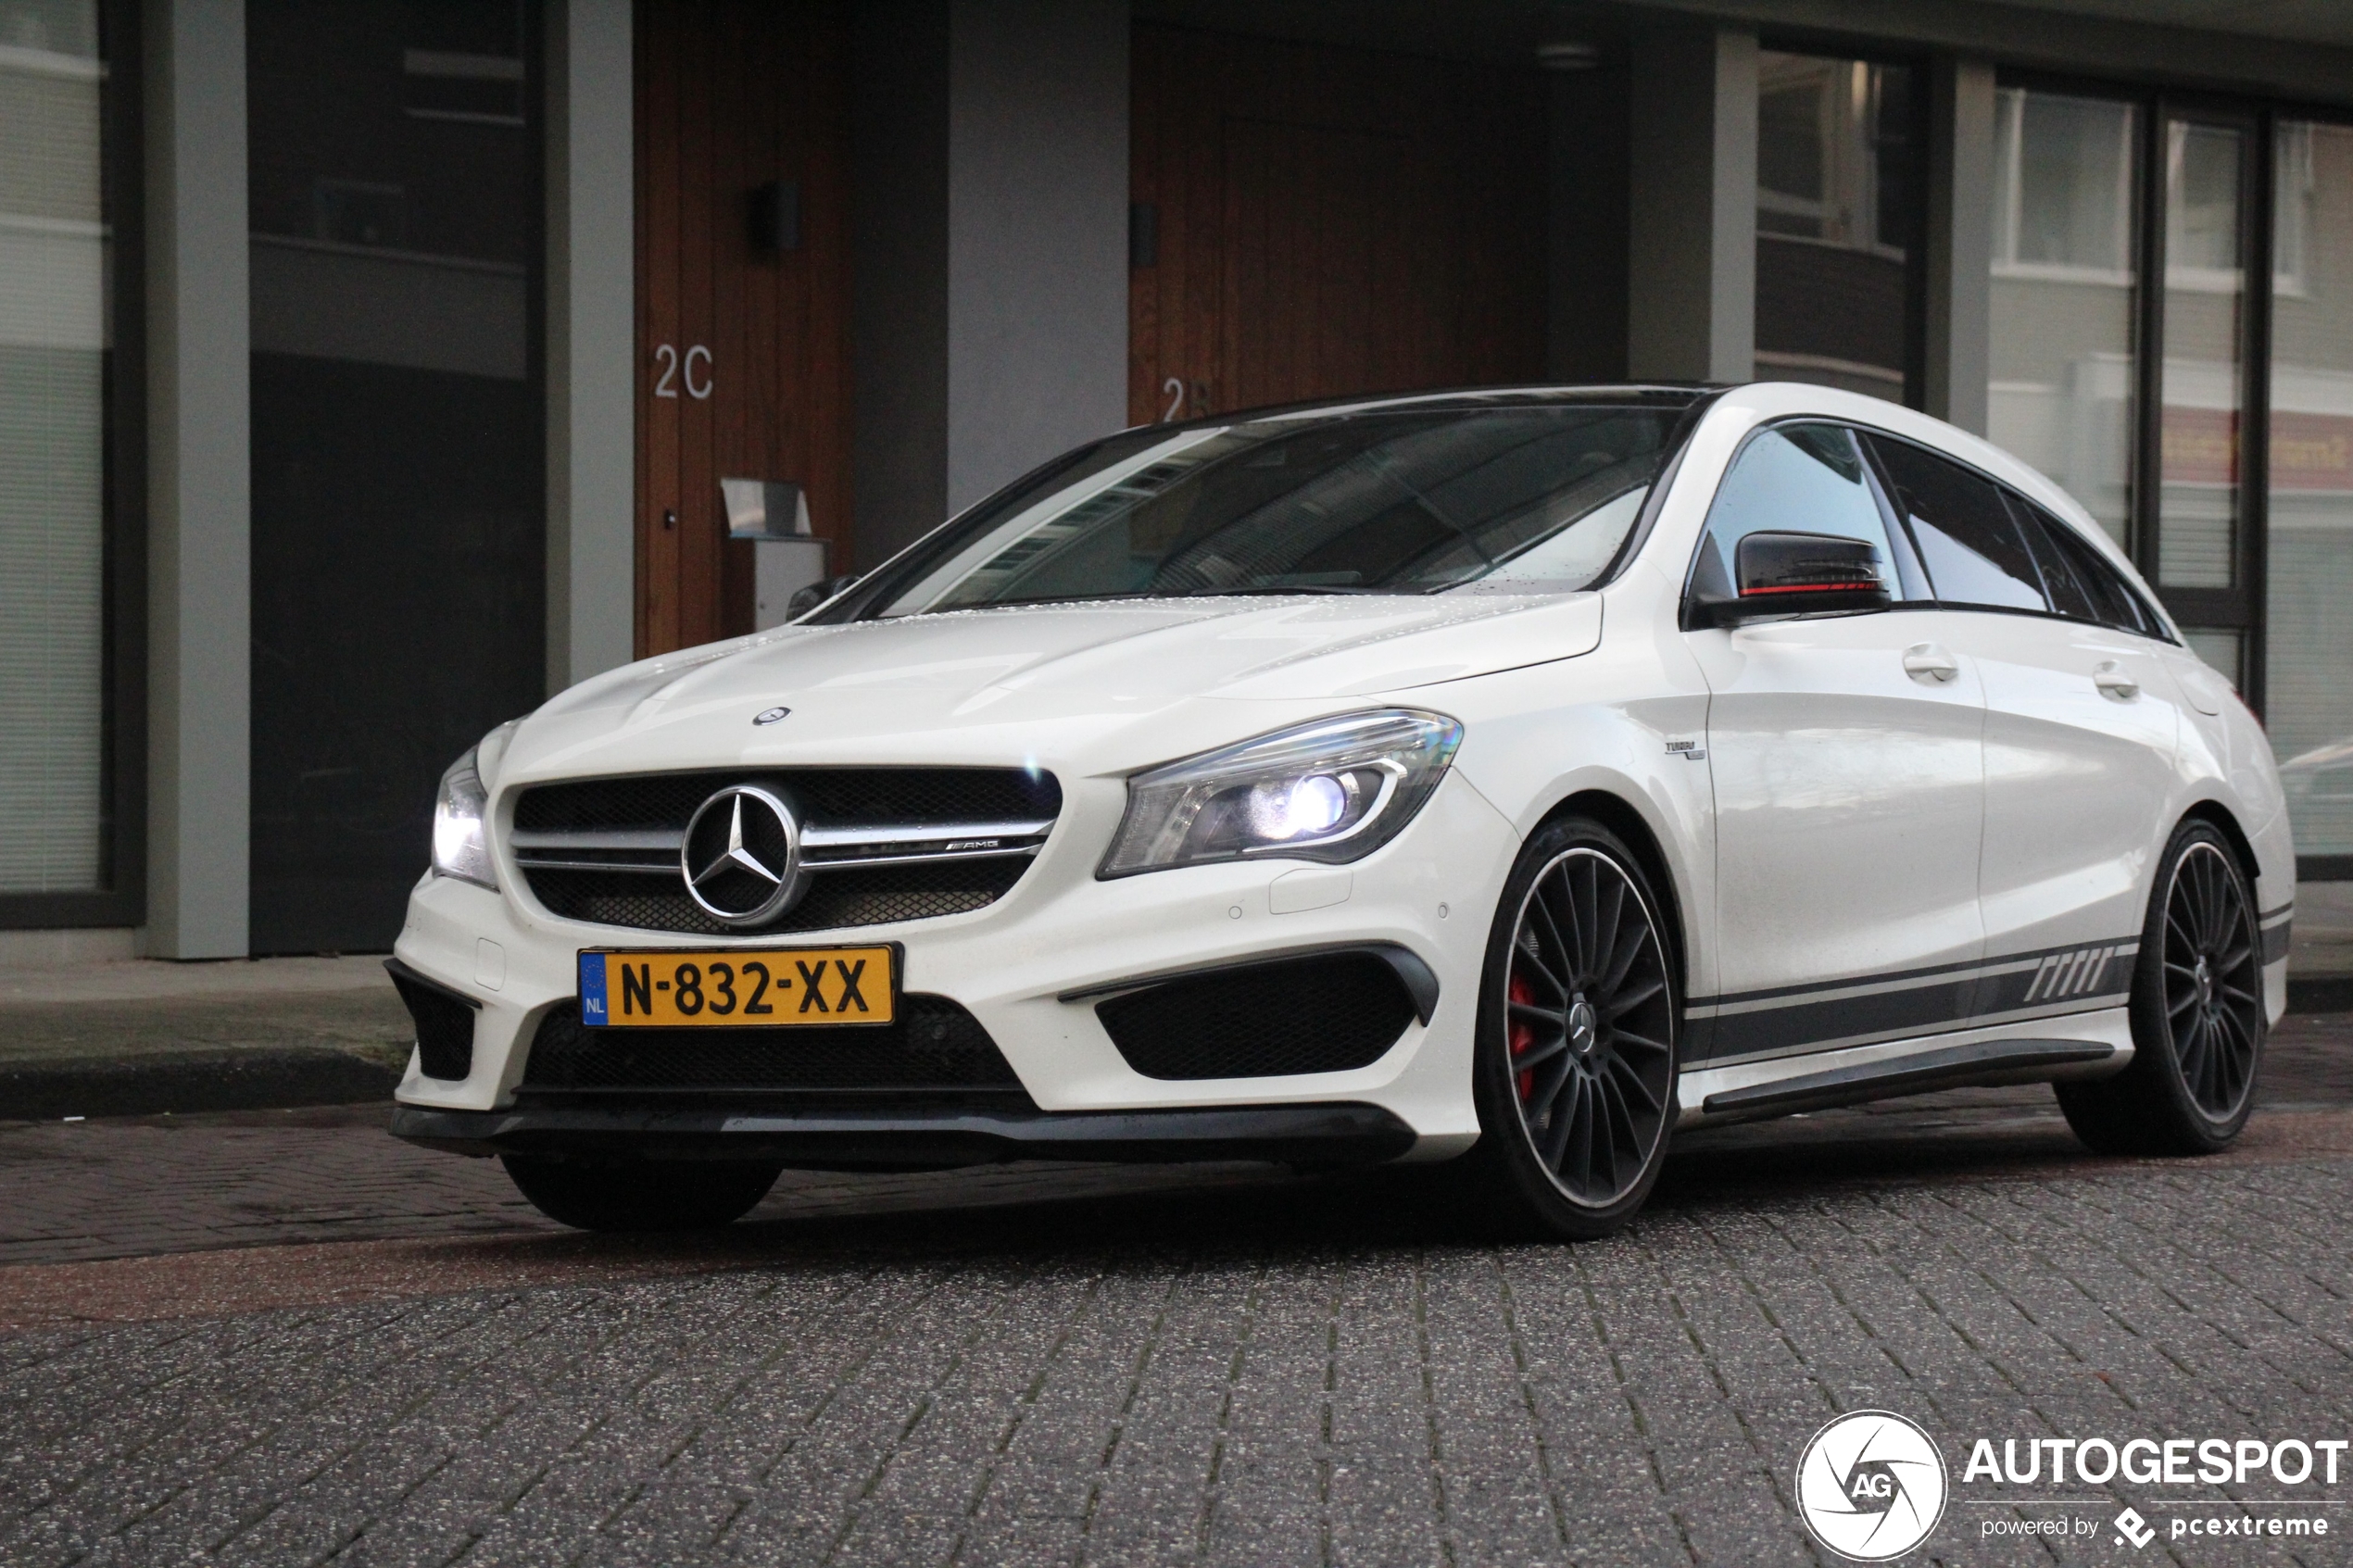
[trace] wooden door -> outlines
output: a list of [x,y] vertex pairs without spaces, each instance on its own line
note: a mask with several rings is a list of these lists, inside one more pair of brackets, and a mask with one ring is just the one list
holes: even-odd
[[1541,72],[1139,24],[1134,31],[1131,196],[1140,209],[1131,279],[1130,417],[1139,422],[1322,396],[1539,379],[1544,366],[1545,123]]
[[[722,476],[798,481],[805,486],[813,531],[831,540],[836,571],[850,567],[847,25],[838,6],[734,0],[640,0],[635,8],[637,342],[636,651],[643,657],[751,630],[754,546],[728,539],[719,484]],[[754,202],[766,207],[755,239]]]

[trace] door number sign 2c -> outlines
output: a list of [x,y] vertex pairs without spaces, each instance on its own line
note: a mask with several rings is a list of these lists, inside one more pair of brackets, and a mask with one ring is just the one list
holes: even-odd
[[[678,385],[682,383],[687,395],[698,400],[709,399],[713,390],[711,375],[713,358],[710,348],[702,345],[690,345],[682,357],[674,345],[666,343],[656,345],[653,358],[663,368],[654,389],[654,396],[675,399],[679,395]],[[698,358],[700,363],[700,374],[698,378]]]

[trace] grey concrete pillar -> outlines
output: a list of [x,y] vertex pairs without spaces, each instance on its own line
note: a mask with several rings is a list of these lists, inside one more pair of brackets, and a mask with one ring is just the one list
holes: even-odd
[[1757,97],[1757,42],[1754,33],[1693,20],[1644,21],[1632,34],[1629,75],[1628,371],[1635,379],[1739,382],[1754,378]]
[[248,947],[250,797],[250,410],[245,41],[243,0],[148,0],[145,13],[149,518],[147,952],[182,960],[242,955]]
[[634,386],[635,292],[633,13],[631,0],[548,0],[547,14],[547,683],[549,693],[630,660],[634,650]]
[[1929,74],[1931,118],[1927,193],[1925,403],[1928,412],[1981,435],[1987,433],[1990,361],[1990,281],[1996,103],[1994,68],[1988,62],[1941,56],[1931,62]]
[[1119,0],[896,0],[858,10],[854,125],[856,561],[869,567],[955,511],[1063,449],[1126,424],[1128,7]]

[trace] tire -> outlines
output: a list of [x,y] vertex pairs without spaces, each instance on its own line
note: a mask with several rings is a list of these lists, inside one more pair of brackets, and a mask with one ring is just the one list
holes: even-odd
[[509,1155],[500,1157],[508,1173],[523,1196],[546,1216],[572,1227],[598,1232],[677,1233],[724,1228],[756,1206],[774,1184],[782,1166],[737,1161],[587,1162]]
[[1568,817],[1545,824],[1525,845],[1505,884],[1492,924],[1482,977],[1472,1073],[1481,1136],[1464,1160],[1464,1173],[1507,1232],[1564,1239],[1593,1239],[1617,1232],[1642,1206],[1663,1168],[1674,1122],[1680,997],[1661,903],[1636,857],[1610,829],[1589,818]]
[[2177,829],[2160,859],[2133,972],[2129,1015],[2136,1054],[2127,1069],[2111,1078],[2057,1083],[2056,1095],[2072,1130],[2092,1150],[2109,1156],[2191,1156],[2213,1153],[2228,1146],[2242,1130],[2252,1109],[2268,1029],[2263,996],[2260,942],[2253,890],[2229,843],[2208,823],[2193,819]]

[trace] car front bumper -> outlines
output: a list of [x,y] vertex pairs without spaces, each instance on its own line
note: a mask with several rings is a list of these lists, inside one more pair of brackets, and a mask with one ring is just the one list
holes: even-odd
[[[792,1094],[684,1110],[674,1095],[602,1096],[592,1104],[540,1095],[525,1082],[531,1041],[551,1010],[576,1001],[576,953],[585,947],[719,949],[740,943],[557,920],[522,895],[429,877],[413,891],[396,960],[474,1009],[471,1066],[463,1079],[428,1078],[415,1059],[397,1091],[399,1135],[472,1152],[740,1149],[793,1163],[953,1164],[1004,1158],[1353,1160],[1449,1157],[1477,1137],[1469,1070],[1480,967],[1492,909],[1517,845],[1509,822],[1455,771],[1398,838],[1353,866],[1327,867],[1276,860],[1217,864],[1099,882],[1092,873],[1122,801],[1074,790],[1062,822],[1021,882],[994,904],[968,915],[793,936],[795,946],[894,940],[904,947],[903,991],[950,997],[979,1021],[1018,1079],[1029,1107],[925,1105],[897,1110],[841,1110]],[[1095,1011],[1096,1001],[1133,983],[1340,947],[1403,949],[1434,978],[1436,998],[1377,1061],[1347,1071],[1261,1077],[1174,1080],[1143,1076],[1124,1059]],[[1178,1112],[1252,1113],[1239,1118],[1160,1117]]]

